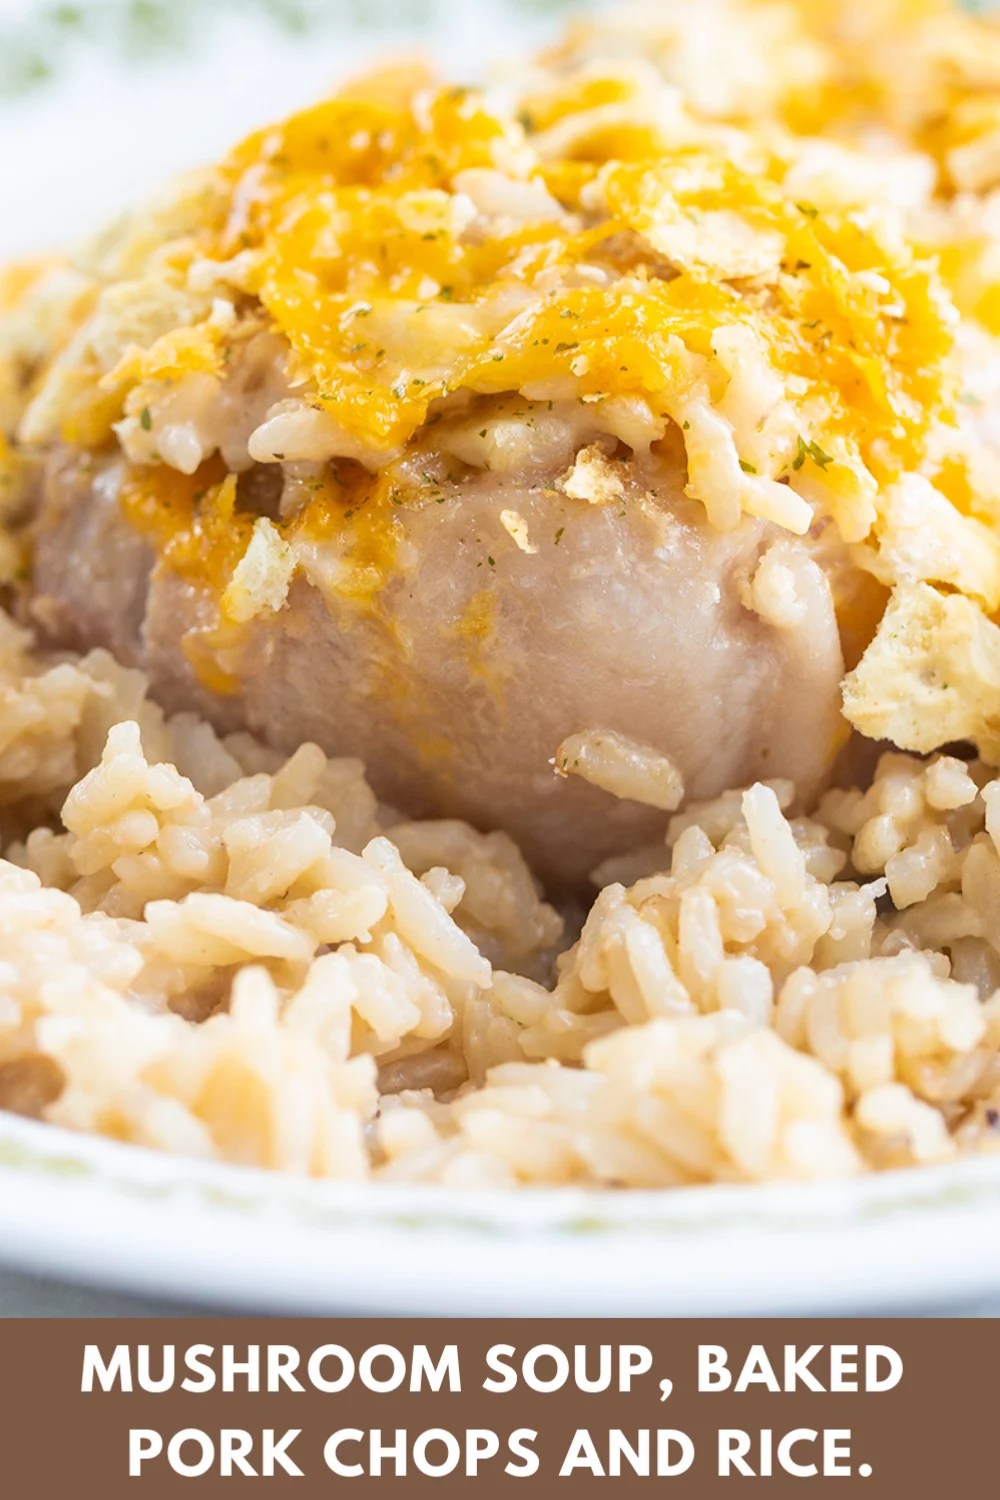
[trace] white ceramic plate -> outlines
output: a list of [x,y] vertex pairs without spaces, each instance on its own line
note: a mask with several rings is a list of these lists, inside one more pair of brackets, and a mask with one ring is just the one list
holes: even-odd
[[[697,1189],[682,1193],[606,1195],[565,1191],[469,1195],[433,1189],[346,1188],[173,1159],[0,1116],[0,1260],[17,1268],[134,1292],[271,1311],[643,1315],[865,1310],[948,1305],[1000,1292],[1000,1162],[980,1162],[835,1186]],[[89,231],[172,171],[210,159],[259,122],[301,104],[378,51],[430,47],[454,77],[541,39],[571,0],[109,0],[0,0],[0,140],[4,209],[0,219],[0,258],[60,247]]]
[[831,1313],[945,1308],[1000,1293],[1000,1162],[983,1160],[832,1185],[700,1188],[670,1193],[602,1193],[567,1190],[504,1193],[328,1184],[173,1158],[0,1115],[0,1260],[19,1269],[166,1298],[272,1312],[628,1316]]

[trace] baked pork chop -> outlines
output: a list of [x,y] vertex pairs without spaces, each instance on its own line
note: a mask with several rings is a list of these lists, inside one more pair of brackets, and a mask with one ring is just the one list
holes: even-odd
[[0,331],[0,414],[31,492],[29,614],[54,644],[105,647],[144,670],[167,709],[195,708],[225,731],[247,728],[284,751],[312,739],[330,754],[362,756],[379,796],[408,816],[458,817],[511,834],[551,888],[580,886],[599,862],[661,833],[673,808],[761,778],[790,782],[785,802],[814,796],[851,730],[917,750],[962,737],[991,750],[990,663],[1000,656],[1000,544],[964,404],[956,311],[936,266],[906,234],[911,205],[881,187],[907,164],[887,155],[875,176],[845,144],[831,158],[778,125],[761,133],[713,118],[633,60],[600,69],[588,58],[537,73],[520,102],[442,86],[405,68],[377,75],[257,136],[103,239],[73,266],[24,271]]
[[[160,561],[123,506],[122,489],[130,483],[120,459],[95,464],[62,454],[50,464],[37,529],[34,580],[37,614],[57,642],[82,648],[100,643],[149,674],[154,696],[170,710],[195,706],[223,729],[248,728],[287,752],[311,739],[330,753],[359,755],[382,798],[416,816],[456,816],[513,834],[546,881],[579,883],[605,857],[654,836],[679,798],[669,786],[659,808],[617,798],[553,761],[571,737],[602,731],[624,778],[631,758],[657,752],[672,762],[689,797],[704,798],[757,777],[785,777],[811,796],[844,736],[839,711],[843,660],[829,581],[806,544],[753,517],[726,534],[706,525],[703,507],[682,496],[683,476],[664,460],[609,462],[594,448],[588,465],[610,489],[603,504],[569,496],[551,474],[448,476],[446,460],[397,477],[392,501],[384,484],[334,536],[311,540],[282,607],[220,632],[212,583]],[[753,609],[754,583],[782,595],[768,621]]]

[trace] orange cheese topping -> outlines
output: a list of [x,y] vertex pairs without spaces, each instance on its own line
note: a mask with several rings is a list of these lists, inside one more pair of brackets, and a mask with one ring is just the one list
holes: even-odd
[[[971,484],[961,443],[964,387],[952,294],[989,329],[1000,328],[1000,283],[987,265],[988,230],[912,226],[878,173],[930,174],[934,213],[947,215],[951,190],[1000,158],[997,32],[932,0],[873,0],[866,6],[725,0],[739,57],[730,57],[726,31],[681,7],[652,7],[645,19],[578,26],[509,99],[437,84],[421,68],[388,68],[249,138],[223,162],[105,244],[94,263],[85,319],[55,319],[17,439],[27,449],[58,439],[89,448],[118,442],[132,465],[125,507],[176,568],[224,583],[252,525],[224,471],[274,463],[294,488],[301,463],[316,477],[309,501],[277,524],[282,542],[332,539],[350,561],[341,587],[370,600],[391,574],[396,530],[391,494],[401,457],[436,446],[472,465],[492,462],[486,428],[511,393],[636,448],[654,446],[671,425],[685,442],[689,496],[704,503],[710,524],[729,530],[750,513],[800,533],[830,514],[847,544],[866,543],[880,524],[883,496],[907,473],[941,474],[949,499]],[[905,161],[837,146],[833,189],[794,130],[814,129],[855,146],[875,120]],[[19,335],[0,320],[0,374],[21,401]],[[36,293],[34,280],[12,278],[6,295],[17,317]],[[888,62],[897,46],[926,86],[926,100]],[[447,443],[472,409],[485,430]],[[322,474],[331,459],[348,465],[349,485]],[[852,163],[869,185],[852,197]]]
[[438,400],[453,392],[642,396],[657,413],[666,410],[665,395],[685,382],[683,351],[709,356],[718,330],[746,323],[765,341],[778,372],[821,400],[828,415],[818,442],[840,437],[846,454],[883,473],[913,462],[946,397],[952,319],[934,270],[855,213],[822,213],[787,198],[777,183],[742,171],[708,148],[665,151],[662,142],[626,140],[628,160],[609,159],[584,183],[571,162],[546,162],[543,179],[556,207],[551,217],[514,223],[505,214],[470,226],[461,173],[485,169],[523,184],[538,180],[538,166],[516,121],[500,118],[468,91],[422,90],[393,104],[336,98],[244,143],[229,163],[234,209],[220,255],[243,246],[259,253],[253,289],[293,351],[312,400],[358,441],[386,452],[409,443]]

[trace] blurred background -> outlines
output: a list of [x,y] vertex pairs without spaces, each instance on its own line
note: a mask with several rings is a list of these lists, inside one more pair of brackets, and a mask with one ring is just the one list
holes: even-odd
[[484,56],[497,66],[553,34],[569,12],[585,8],[581,0],[65,0],[0,0],[0,172],[6,209],[0,221],[0,259],[57,248],[90,231],[170,173],[214,158],[256,125],[311,101],[373,56],[420,51],[433,55],[448,76],[469,81],[480,75]]

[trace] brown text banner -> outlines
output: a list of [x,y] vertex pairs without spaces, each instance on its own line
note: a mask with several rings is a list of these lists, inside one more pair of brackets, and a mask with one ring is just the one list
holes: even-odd
[[723,1495],[754,1478],[785,1492],[831,1487],[873,1495],[939,1496],[960,1481],[992,1479],[996,1461],[996,1324],[989,1321],[848,1320],[726,1321],[279,1320],[205,1318],[192,1320],[10,1320],[0,1323],[0,1433],[3,1493],[20,1500],[64,1493],[68,1485],[107,1497],[264,1491],[304,1497],[359,1490],[367,1494],[597,1495],[614,1480],[618,1495],[644,1495],[665,1483],[684,1496]]

